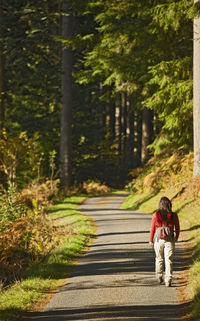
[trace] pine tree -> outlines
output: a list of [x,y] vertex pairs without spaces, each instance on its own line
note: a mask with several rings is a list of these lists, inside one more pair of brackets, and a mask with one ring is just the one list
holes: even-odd
[[[194,81],[193,90],[193,115],[194,137],[194,161],[193,176],[195,177],[200,174],[200,20],[199,13],[194,19],[193,26],[193,30],[194,34],[193,35],[194,43],[193,64],[193,77]],[[194,0],[194,4],[198,2],[197,0]]]
[[[72,75],[73,55],[71,47],[66,47],[63,43],[62,54],[62,66],[61,70],[62,76],[62,103],[61,124],[60,147],[61,173],[61,184],[62,188],[66,190],[70,188],[71,184],[71,176],[72,146]],[[69,12],[69,7],[67,3],[63,2],[62,9],[62,38],[65,39],[72,37],[73,25],[72,16]]]
[[4,125],[5,111],[5,96],[4,79],[4,54],[3,37],[3,32],[4,28],[3,23],[3,0],[0,0],[0,39],[0,129],[2,129]]

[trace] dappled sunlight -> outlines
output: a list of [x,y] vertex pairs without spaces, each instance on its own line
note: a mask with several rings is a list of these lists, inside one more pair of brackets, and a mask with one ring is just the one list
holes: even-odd
[[155,278],[154,265],[155,258],[154,250],[148,245],[151,216],[139,212],[120,209],[118,208],[126,196],[108,196],[110,197],[95,198],[89,199],[77,209],[95,219],[97,227],[97,236],[89,251],[83,256],[76,267],[71,273],[70,277],[66,283],[59,291],[57,295],[52,299],[43,312],[33,315],[33,320],[39,321],[44,319],[53,320],[54,317],[58,320],[122,320],[143,320],[146,318],[153,321],[157,320],[180,320],[181,312],[181,308],[186,306],[178,304],[176,290],[186,285],[179,277],[179,271],[187,268],[185,261],[184,252],[182,248],[182,243],[177,243],[174,266],[174,279],[170,288],[165,288],[165,296],[162,296],[164,286],[160,286]]

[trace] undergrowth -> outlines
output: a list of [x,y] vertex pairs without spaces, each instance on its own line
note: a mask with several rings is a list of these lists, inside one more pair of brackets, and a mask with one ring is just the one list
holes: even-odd
[[178,213],[180,220],[182,238],[185,238],[184,243],[191,250],[190,255],[191,257],[189,269],[189,279],[185,291],[185,295],[192,303],[192,307],[189,313],[189,318],[193,320],[198,321],[200,313],[200,228],[200,188],[200,175],[194,179],[192,178],[193,166],[193,155],[189,154],[185,155],[180,152],[176,152],[171,155],[166,155],[157,156],[151,159],[142,171],[138,170],[138,175],[133,175],[134,177],[127,187],[131,194],[122,206],[122,208],[136,210],[147,213],[153,213],[158,207],[159,201],[162,196],[166,196],[172,201],[173,209]]
[[33,261],[29,262],[29,266],[23,271],[22,277],[5,288],[0,289],[0,321],[12,321],[20,319],[20,320],[27,310],[34,309],[34,304],[46,297],[48,293],[62,285],[66,282],[66,278],[68,277],[72,267],[83,250],[85,250],[94,234],[94,227],[92,221],[86,216],[77,211],[76,210],[77,205],[81,203],[85,197],[72,196],[64,199],[62,203],[59,203],[48,208],[48,215],[54,223],[54,225],[59,231],[59,242],[56,247],[47,254],[42,261]]
[[1,195],[0,208],[0,280],[7,285],[15,279],[19,279],[24,268],[28,266],[32,262],[36,262],[40,260],[45,256],[54,248],[57,242],[56,236],[57,232],[51,221],[47,217],[44,213],[42,208],[39,208],[36,204],[30,208],[21,200],[21,194],[12,186],[10,186],[7,192]]

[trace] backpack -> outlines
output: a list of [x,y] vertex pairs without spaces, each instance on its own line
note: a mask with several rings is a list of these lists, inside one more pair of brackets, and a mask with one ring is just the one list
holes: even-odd
[[173,241],[174,239],[174,227],[173,218],[173,214],[172,212],[167,214],[167,219],[165,220],[163,220],[161,213],[157,212],[156,213],[156,227],[155,237],[157,240],[162,239],[166,240],[167,241]]

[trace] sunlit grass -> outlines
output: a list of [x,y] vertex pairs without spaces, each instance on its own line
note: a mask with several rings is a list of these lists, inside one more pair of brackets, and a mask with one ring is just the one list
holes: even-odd
[[59,285],[59,280],[53,280],[43,279],[38,277],[36,278],[32,278],[25,280],[21,282],[20,281],[16,282],[12,287],[5,291],[2,291],[0,297],[0,320],[2,321],[6,320],[13,321],[29,308],[31,305],[39,300],[51,289]]
[[193,306],[192,313],[191,313],[194,318],[197,318],[194,320],[199,320],[200,312],[200,275],[199,277],[200,271],[200,261],[198,260],[196,261],[195,261],[190,270],[190,279],[191,281],[189,285],[189,289],[193,298]]

